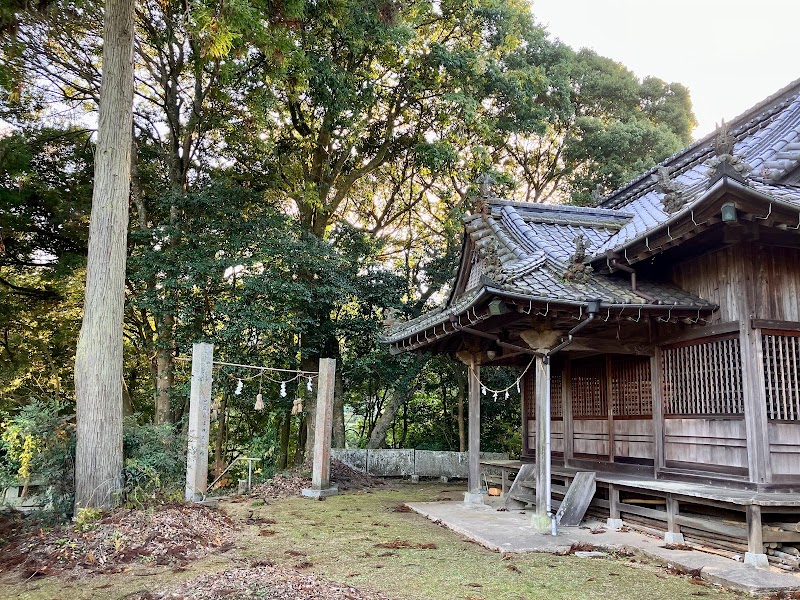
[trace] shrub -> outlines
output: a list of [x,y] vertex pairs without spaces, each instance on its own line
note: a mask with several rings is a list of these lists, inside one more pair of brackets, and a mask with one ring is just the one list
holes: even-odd
[[175,432],[172,425],[139,424],[132,416],[125,420],[123,446],[125,460],[123,477],[124,481],[122,501],[127,506],[141,508],[160,503],[179,500],[183,497],[186,462],[184,449],[186,440]]

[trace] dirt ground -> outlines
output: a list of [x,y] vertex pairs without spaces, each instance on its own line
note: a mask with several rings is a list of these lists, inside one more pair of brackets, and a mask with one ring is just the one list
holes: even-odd
[[[639,600],[644,599],[737,598],[736,594],[705,585],[687,575],[673,574],[666,568],[629,557],[587,558],[535,554],[507,557],[487,550],[404,508],[403,502],[459,499],[463,485],[433,483],[413,484],[362,484],[355,489],[319,502],[294,496],[274,498],[263,490],[250,497],[236,497],[220,503],[218,514],[207,519],[217,519],[216,545],[199,546],[164,563],[146,555],[119,564],[119,568],[102,569],[90,564],[41,574],[10,566],[0,574],[0,598],[27,600],[62,599],[180,599],[245,598],[338,600],[417,599],[509,600],[554,598]],[[113,535],[113,518],[97,537],[119,539],[124,533]],[[0,546],[1,554],[15,551],[13,541]],[[197,539],[206,540],[205,520]],[[135,517],[149,523],[157,515]],[[167,521],[178,527],[177,517]]]

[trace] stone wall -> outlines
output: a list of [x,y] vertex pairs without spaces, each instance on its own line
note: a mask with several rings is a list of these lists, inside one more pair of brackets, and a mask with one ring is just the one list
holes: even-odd
[[[468,453],[406,449],[332,449],[331,454],[332,458],[340,461],[354,469],[381,477],[407,477],[413,475],[428,477],[468,478]],[[481,452],[481,459],[508,460],[510,456],[506,453],[497,453]]]

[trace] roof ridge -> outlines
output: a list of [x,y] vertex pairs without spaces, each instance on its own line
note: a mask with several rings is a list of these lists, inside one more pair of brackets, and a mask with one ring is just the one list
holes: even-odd
[[[611,192],[604,201],[599,204],[598,208],[618,209],[627,205],[628,201],[645,192],[655,184],[650,180],[650,176],[657,172],[659,168],[666,166],[675,166],[676,170],[688,168],[701,159],[703,155],[712,152],[711,145],[717,134],[716,129],[702,138],[661,161],[636,178],[628,182]],[[781,104],[791,100],[800,93],[800,77],[760,102],[733,118],[729,123],[730,132],[737,137],[759,125],[784,108]],[[758,118],[758,123],[751,122]]]

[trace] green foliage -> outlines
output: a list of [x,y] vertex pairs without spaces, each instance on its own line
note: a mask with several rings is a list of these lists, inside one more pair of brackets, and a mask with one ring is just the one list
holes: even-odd
[[34,400],[12,417],[6,419],[2,426],[2,440],[6,456],[0,456],[3,464],[0,470],[9,483],[30,481],[45,488],[45,501],[50,505],[52,514],[63,516],[71,512],[73,489],[73,473],[75,444],[74,415],[63,416],[60,406],[51,402]]
[[168,425],[139,424],[134,417],[128,417],[125,421],[123,432],[123,452],[125,460],[124,464],[122,500],[125,505],[138,508],[142,508],[165,502],[180,500],[183,496],[186,468],[185,454],[186,438],[176,434],[173,427]]
[[74,524],[75,528],[80,531],[87,531],[93,528],[96,523],[102,518],[104,511],[98,508],[81,508],[74,517]]

